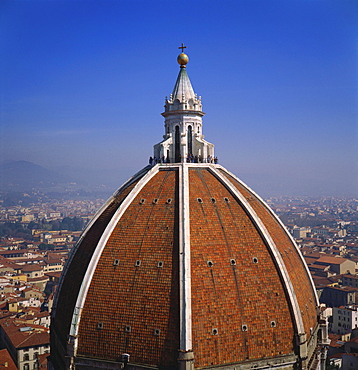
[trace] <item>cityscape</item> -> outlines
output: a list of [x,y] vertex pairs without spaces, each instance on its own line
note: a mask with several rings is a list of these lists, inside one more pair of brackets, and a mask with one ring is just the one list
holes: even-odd
[[358,370],[358,207],[356,45],[357,4],[355,0],[297,1],[182,1],[179,5],[160,1],[30,1],[5,1],[0,13],[0,45],[3,57],[0,61],[0,369],[19,370],[146,370],[249,370],[258,369],[307,370]]
[[[22,193],[23,198],[36,196],[40,201],[23,205],[22,200],[8,206],[3,196],[0,201],[0,293],[1,337],[6,346],[1,352],[3,358],[7,358],[9,365],[13,362],[10,355],[4,357],[4,351],[15,355],[17,368],[22,370],[24,364],[45,368],[50,348],[49,335],[50,315],[54,294],[62,271],[71,250],[79,239],[82,230],[106,199],[77,200],[49,199],[48,195],[37,192],[33,194]],[[350,197],[273,197],[265,200],[277,214],[295,239],[308,266],[322,304],[331,307],[329,322],[330,339],[329,356],[332,365],[341,365],[342,356],[354,355],[358,349],[357,335],[358,329],[358,276],[356,272],[358,268],[358,198]]]

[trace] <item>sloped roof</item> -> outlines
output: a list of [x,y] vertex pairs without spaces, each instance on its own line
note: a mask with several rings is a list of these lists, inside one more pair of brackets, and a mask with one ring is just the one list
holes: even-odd
[[190,81],[189,77],[187,73],[186,68],[181,68],[178,75],[172,94],[173,101],[174,100],[178,99],[181,103],[183,101],[183,97],[187,100],[191,99],[195,99],[195,94]]
[[[196,367],[209,366],[213,363],[232,363],[293,354],[296,350],[293,338],[300,333],[306,333],[309,342],[311,329],[317,326],[317,299],[310,275],[301,255],[287,231],[264,202],[247,187],[221,166],[208,164],[169,164],[149,168],[110,199],[88,227],[65,269],[54,307],[51,334],[53,343],[60,343],[65,349],[69,335],[76,338],[76,355],[93,358],[104,358],[115,361],[119,353],[130,353],[133,363],[170,367],[177,366],[178,348],[189,348],[194,350]],[[51,356],[58,356],[55,344]]]
[[[27,324],[21,323],[17,324],[13,319],[8,319],[3,321],[1,325],[7,336],[10,340],[15,348],[23,348],[36,346],[45,345],[49,344],[50,340],[49,333],[49,329],[39,325],[31,324]],[[30,330],[25,331],[25,328],[29,328]]]
[[5,367],[4,363],[5,365],[6,363],[6,369],[9,370],[16,370],[18,369],[7,349],[1,349],[0,352],[0,363]]
[[339,257],[321,256],[316,262],[316,263],[320,263],[329,264],[339,265],[347,261],[348,259],[343,258]]
[[28,272],[41,271],[43,270],[43,266],[39,264],[35,263],[37,264],[29,264],[23,265],[21,269],[23,273],[24,272]]

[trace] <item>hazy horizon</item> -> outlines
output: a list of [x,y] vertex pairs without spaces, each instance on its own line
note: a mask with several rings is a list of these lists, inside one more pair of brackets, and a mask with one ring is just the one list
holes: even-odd
[[116,188],[147,164],[155,144],[162,140],[164,132],[163,106],[165,97],[171,93],[179,70],[176,58],[179,53],[178,47],[184,41],[190,59],[187,70],[196,93],[203,97],[203,133],[208,141],[214,143],[219,162],[263,196],[278,195],[358,195],[357,144],[357,37],[358,5],[354,0],[331,1],[278,0],[226,1],[183,1],[179,4],[161,1],[4,1],[0,6],[0,45],[3,56],[0,61],[0,162],[8,160],[26,160],[50,169],[64,172]]

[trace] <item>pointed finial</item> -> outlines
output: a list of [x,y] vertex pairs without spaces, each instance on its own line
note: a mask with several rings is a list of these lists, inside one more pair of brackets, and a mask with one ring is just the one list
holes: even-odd
[[182,45],[177,48],[182,50],[182,53],[178,56],[177,60],[181,67],[179,68],[186,68],[186,64],[187,64],[189,60],[188,56],[184,53],[184,49],[187,48],[183,43],[182,44]]

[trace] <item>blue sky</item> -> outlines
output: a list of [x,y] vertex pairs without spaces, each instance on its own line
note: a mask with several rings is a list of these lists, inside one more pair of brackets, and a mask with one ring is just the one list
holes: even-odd
[[181,42],[185,42],[190,60],[187,70],[194,89],[203,99],[205,138],[216,145],[216,152],[220,162],[262,195],[358,195],[357,163],[358,159],[357,127],[358,3],[354,0],[298,0],[146,1],[134,0],[119,1],[41,0],[11,1],[3,0],[0,4],[0,160],[26,160],[116,188],[138,170],[146,165],[154,144],[161,141],[164,130],[162,113],[165,96],[171,94],[179,69],[176,59]]

